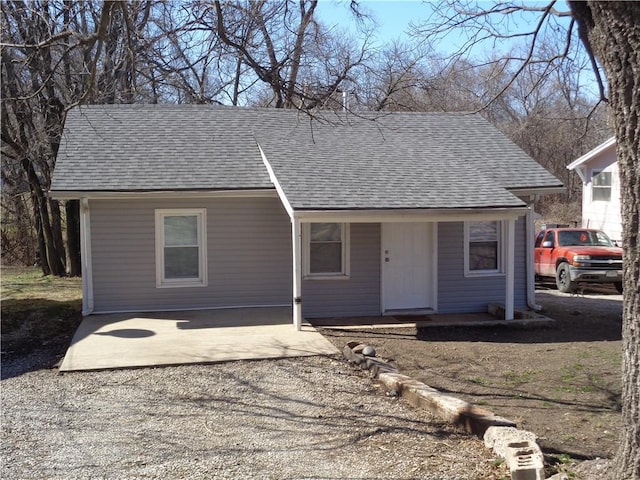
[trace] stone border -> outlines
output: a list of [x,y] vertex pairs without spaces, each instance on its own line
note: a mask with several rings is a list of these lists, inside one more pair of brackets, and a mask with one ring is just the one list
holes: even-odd
[[545,480],[543,455],[533,433],[517,429],[515,422],[496,415],[490,411],[452,396],[446,395],[427,385],[401,373],[394,367],[375,357],[375,351],[371,348],[372,355],[366,355],[362,353],[366,345],[356,342],[349,342],[342,350],[348,361],[370,371],[373,377],[377,379],[386,391],[395,396],[400,396],[413,406],[428,411],[441,419],[483,439],[486,447],[492,449],[495,454],[505,460],[510,470],[512,480]]

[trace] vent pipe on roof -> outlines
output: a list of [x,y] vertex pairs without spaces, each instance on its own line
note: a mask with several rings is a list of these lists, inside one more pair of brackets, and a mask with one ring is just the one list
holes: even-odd
[[345,90],[343,90],[342,93],[342,108],[345,113],[348,109],[348,92]]

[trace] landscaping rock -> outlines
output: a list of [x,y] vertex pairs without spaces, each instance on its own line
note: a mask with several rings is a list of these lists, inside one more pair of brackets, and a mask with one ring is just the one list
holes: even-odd
[[385,372],[378,375],[378,379],[387,391],[396,391],[407,401],[415,407],[424,409],[450,423],[459,426],[469,433],[482,437],[488,428],[495,425],[515,427],[515,423],[511,421],[495,415],[489,411],[471,404],[455,397],[445,395],[433,388],[408,376],[392,372]]
[[363,354],[366,347],[362,348],[362,344],[355,342],[349,342],[343,349],[343,353],[349,361],[361,367],[369,370],[374,377],[378,378],[386,392],[395,392],[415,407],[423,409],[441,418],[449,423],[462,428],[467,432],[482,437],[489,427],[498,425],[515,427],[515,423],[511,421],[495,415],[487,410],[468,403],[455,397],[444,395],[435,389],[423,383],[401,374],[395,368],[379,359],[367,357]]
[[371,357],[375,357],[376,356],[376,352],[374,348],[372,346],[368,345],[362,349],[362,354],[365,356]]

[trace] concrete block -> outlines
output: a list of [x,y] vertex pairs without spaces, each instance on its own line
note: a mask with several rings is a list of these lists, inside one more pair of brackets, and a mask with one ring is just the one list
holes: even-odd
[[492,426],[487,429],[483,437],[484,441],[486,447],[492,449],[495,454],[503,458],[506,456],[506,448],[509,443],[522,442],[526,441],[536,443],[538,439],[534,433],[512,427],[504,426]]
[[496,426],[491,426],[486,431],[484,435],[485,446],[492,449],[496,455],[504,458],[511,472],[512,480],[541,480],[545,478],[544,467],[544,460],[543,455],[536,441],[536,436],[531,432],[516,429],[512,427]]
[[505,460],[510,469],[512,480],[545,480],[544,463],[542,453],[537,443],[528,441],[508,443],[507,448]]

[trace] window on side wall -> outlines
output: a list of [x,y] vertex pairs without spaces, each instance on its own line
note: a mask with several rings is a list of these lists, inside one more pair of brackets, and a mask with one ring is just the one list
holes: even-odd
[[334,278],[348,278],[349,274],[349,225],[342,223],[310,223],[304,225],[303,229],[305,242],[305,251],[304,274],[306,278],[325,279]]
[[495,274],[502,273],[502,222],[498,221],[476,221],[472,222],[465,222],[465,275],[472,275]]
[[155,211],[156,241],[156,287],[176,287],[207,286],[206,235],[206,209],[167,209]]
[[592,180],[592,201],[608,201],[611,199],[612,177],[611,172],[594,172]]

